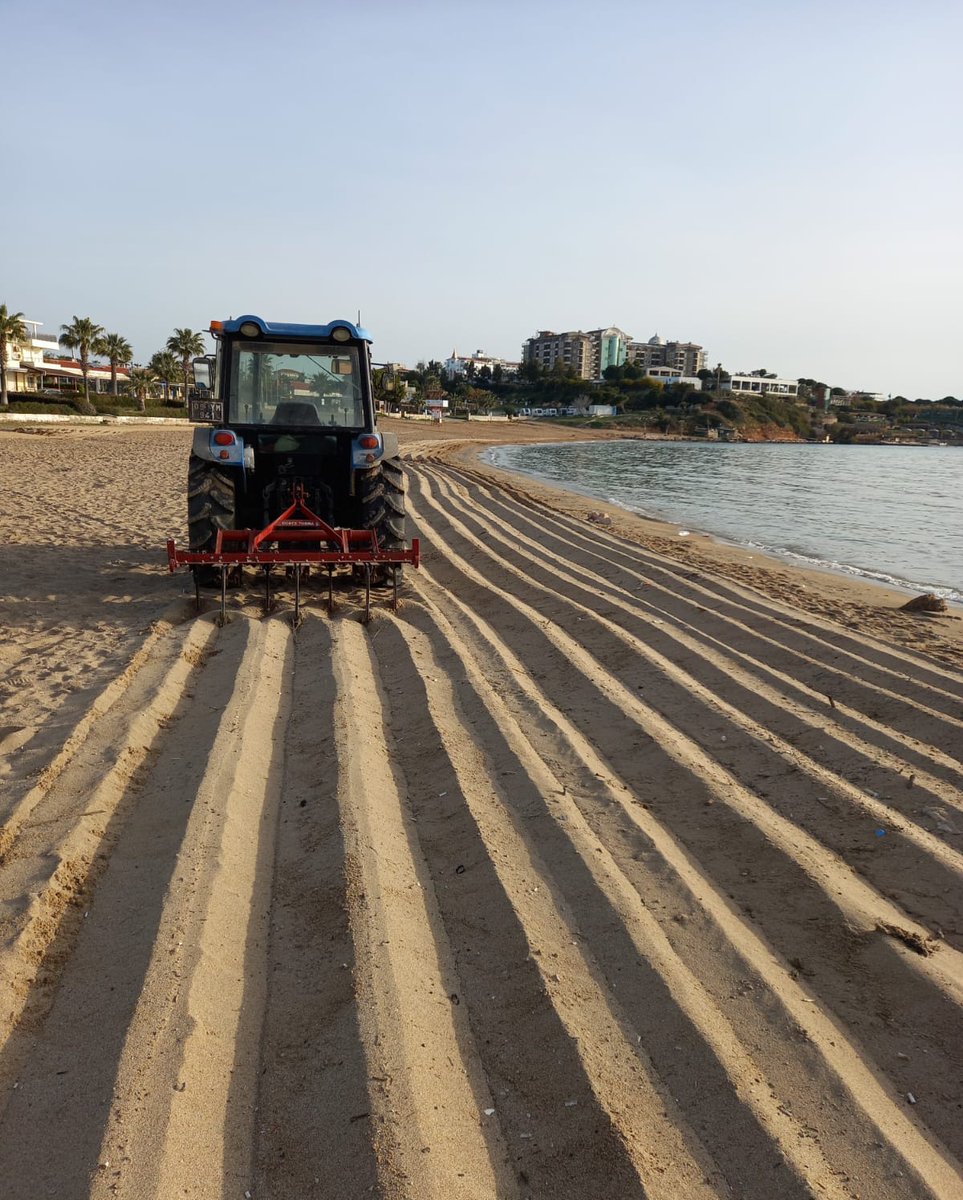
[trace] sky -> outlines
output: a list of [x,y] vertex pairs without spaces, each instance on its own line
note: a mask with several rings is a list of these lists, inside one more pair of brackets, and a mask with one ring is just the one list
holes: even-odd
[[211,319],[253,313],[271,320],[316,323],[359,316],[373,335],[375,360],[407,363],[481,351],[514,360],[534,332],[617,326],[641,341],[655,335],[703,344],[710,364],[913,398],[963,395],[960,297],[963,268],[962,5],[956,0],[676,1],[572,0],[282,0],[205,5],[179,0],[48,0],[37,10],[0,0],[5,45],[0,130],[0,302],[55,331],[77,314],[126,336],[143,362],[179,327],[205,330]]

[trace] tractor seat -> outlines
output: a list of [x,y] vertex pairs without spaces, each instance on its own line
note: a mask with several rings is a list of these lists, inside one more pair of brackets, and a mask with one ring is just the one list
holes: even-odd
[[315,406],[308,402],[287,401],[278,403],[271,424],[288,425],[316,425],[320,424],[319,414]]

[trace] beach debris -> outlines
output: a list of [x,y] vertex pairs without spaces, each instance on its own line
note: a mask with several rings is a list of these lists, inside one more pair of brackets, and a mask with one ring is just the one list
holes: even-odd
[[875,837],[880,838],[886,836],[886,832],[887,832],[885,828],[877,828],[875,831]]
[[877,922],[875,929],[901,942],[911,950],[921,956],[926,957],[932,954],[935,948],[930,942],[919,933],[885,922]]
[[485,1116],[492,1116],[496,1112],[495,1108],[487,1108],[483,1110]]
[[910,600],[900,607],[900,611],[917,612],[945,612],[947,608],[946,600],[931,593],[925,593]]
[[690,536],[690,531],[684,529],[679,531],[679,536],[682,537]]
[[596,524],[611,525],[612,521],[610,514],[604,511],[592,511],[587,514],[587,520]]
[[915,1095],[911,1092],[907,1092],[907,1099],[910,1104],[915,1105],[917,1102]]

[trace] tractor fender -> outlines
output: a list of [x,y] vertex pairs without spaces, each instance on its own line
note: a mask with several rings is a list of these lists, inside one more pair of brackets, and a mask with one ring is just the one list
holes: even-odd
[[215,461],[213,452],[210,443],[210,427],[202,426],[204,427],[195,427],[193,431],[193,438],[192,453],[197,457],[210,462]]
[[232,431],[206,426],[198,426],[193,431],[192,452],[194,456],[208,462],[216,463],[220,467],[232,466],[254,469],[253,448],[247,448],[239,435],[233,434],[234,441],[226,445],[216,445],[214,439],[217,434],[231,434]]
[[387,459],[398,458],[400,451],[400,447],[397,434],[392,432],[386,432],[381,434],[383,450],[382,457]]

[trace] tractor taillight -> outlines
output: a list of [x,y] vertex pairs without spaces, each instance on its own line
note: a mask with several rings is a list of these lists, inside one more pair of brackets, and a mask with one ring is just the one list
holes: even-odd
[[230,451],[226,450],[221,450],[219,453],[219,459],[223,460],[227,460],[231,458]]
[[365,449],[372,449],[377,448],[379,444],[379,440],[376,436],[370,435],[364,435],[359,440],[359,446]]
[[234,433],[227,431],[218,431],[213,436],[213,442],[218,445],[224,446],[233,445],[236,439]]

